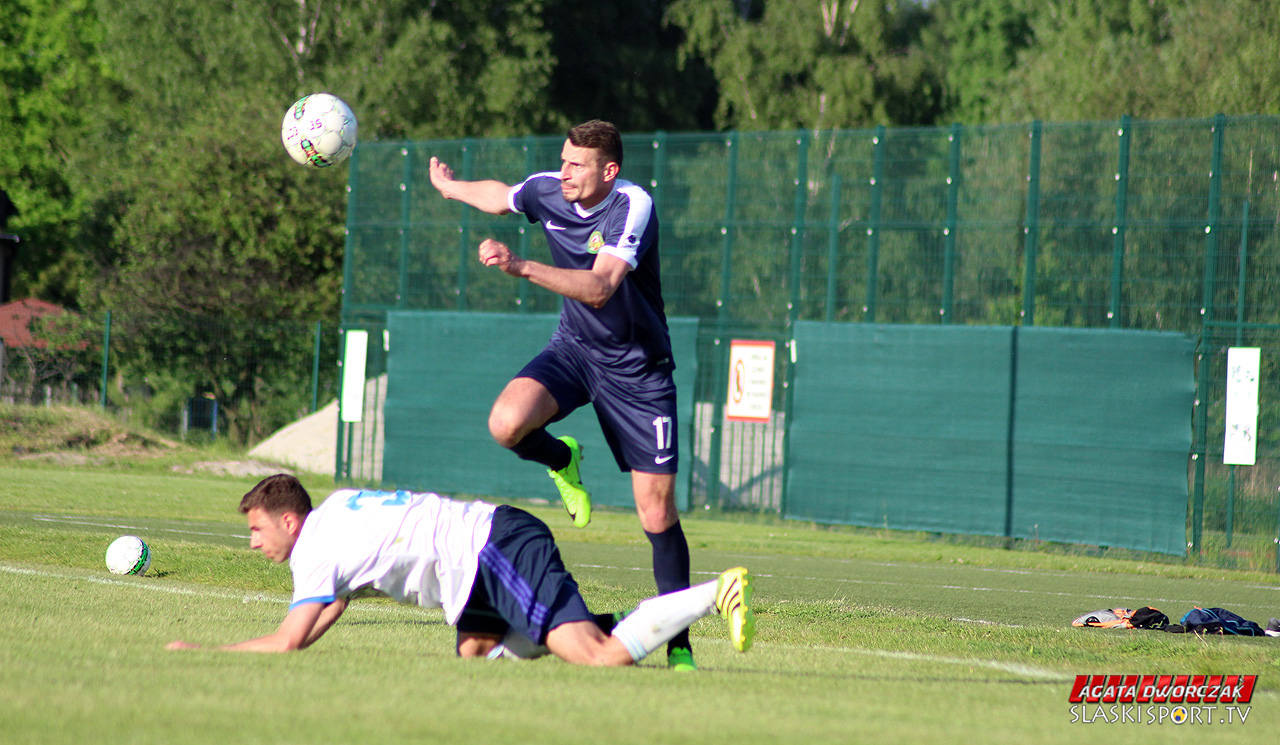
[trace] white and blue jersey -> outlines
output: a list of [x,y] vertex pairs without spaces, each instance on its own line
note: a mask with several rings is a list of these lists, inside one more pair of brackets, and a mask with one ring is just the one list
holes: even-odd
[[591,269],[599,252],[624,260],[632,268],[608,302],[600,310],[566,297],[563,304],[557,335],[571,338],[583,345],[592,357],[613,371],[626,374],[672,365],[670,341],[662,298],[658,244],[658,222],[650,195],[638,185],[618,179],[607,198],[590,210],[564,200],[559,172],[545,172],[532,175],[509,191],[508,206],[534,223],[541,223],[549,244],[554,266],[569,269]]
[[443,607],[447,622],[454,625],[462,612],[476,578],[482,550],[489,539],[495,506],[480,502],[459,502],[431,493],[390,492],[350,489],[336,491],[307,516],[289,561],[294,585],[293,607],[308,603],[330,603],[337,599],[376,595],[427,608]]

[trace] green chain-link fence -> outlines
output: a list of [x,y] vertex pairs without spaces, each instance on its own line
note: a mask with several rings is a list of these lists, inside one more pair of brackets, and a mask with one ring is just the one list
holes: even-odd
[[339,336],[336,325],[317,322],[278,322],[175,314],[163,315],[106,312],[101,317],[66,313],[30,320],[31,337],[9,342],[0,363],[0,402],[29,404],[74,403],[101,406],[133,424],[169,434],[202,438],[222,437],[238,444],[251,444],[333,399],[337,390],[337,355]]
[[[788,347],[796,321],[1042,326],[1179,331],[1198,338],[1198,405],[1187,417],[1195,436],[1188,468],[1188,542],[1194,553],[1221,563],[1274,567],[1278,520],[1277,459],[1280,455],[1277,276],[1280,265],[1280,117],[1218,117],[1200,120],[1045,123],[1012,126],[745,133],[627,135],[622,176],[649,189],[660,217],[664,289],[668,315],[700,318],[693,445],[697,461],[710,464],[691,492],[693,503],[777,510],[782,501],[789,371]],[[529,258],[548,260],[545,240],[521,217],[494,218],[440,197],[428,180],[427,161],[437,155],[465,179],[494,178],[513,183],[533,172],[558,168],[562,137],[361,144],[350,169],[343,328],[369,328],[378,339],[390,309],[555,312],[557,296],[478,265],[473,252],[482,237],[498,237]],[[1262,347],[1262,372],[1257,466],[1222,466],[1225,349],[1236,345]],[[747,338],[777,342],[773,416],[770,422],[728,422],[724,417],[729,340]],[[339,472],[354,480],[379,480],[372,451],[347,451]],[[376,442],[363,420],[347,426],[351,442]]]

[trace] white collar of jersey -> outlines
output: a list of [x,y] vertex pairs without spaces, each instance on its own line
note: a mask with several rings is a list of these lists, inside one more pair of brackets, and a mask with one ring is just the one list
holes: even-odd
[[574,210],[580,217],[587,218],[604,209],[614,195],[620,191],[623,187],[632,186],[630,182],[619,179],[615,179],[614,183],[610,191],[601,201],[591,208],[583,208],[580,203],[573,203]]

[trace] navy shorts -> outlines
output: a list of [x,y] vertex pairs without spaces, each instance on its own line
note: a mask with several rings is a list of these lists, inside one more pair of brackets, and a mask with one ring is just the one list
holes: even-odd
[[516,376],[531,378],[542,384],[557,401],[559,411],[551,421],[559,421],[581,406],[592,403],[605,438],[621,471],[673,474],[678,471],[677,402],[673,371],[674,367],[670,362],[630,375],[624,375],[610,370],[594,360],[576,343],[557,336]]
[[488,541],[480,553],[479,570],[470,595],[457,624],[457,632],[502,635],[510,629],[518,632],[541,645],[545,644],[547,632],[564,623],[593,620],[576,583],[564,565],[552,535],[545,523],[529,513],[514,507],[503,505],[496,508]]

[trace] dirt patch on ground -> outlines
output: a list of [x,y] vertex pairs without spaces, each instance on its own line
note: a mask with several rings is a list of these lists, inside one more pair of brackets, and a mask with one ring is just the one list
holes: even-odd
[[184,449],[182,444],[157,435],[133,431],[101,414],[71,407],[54,408],[17,407],[0,412],[0,452],[20,460],[46,462],[58,465],[99,465],[113,460],[150,458],[174,454]]
[[223,461],[201,461],[186,466],[174,465],[171,470],[175,472],[188,474],[201,473],[207,473],[223,476],[264,478],[268,476],[280,473],[293,473],[289,470],[269,463],[252,460],[244,461],[227,460]]
[[[59,467],[108,466],[123,461],[138,461],[168,457],[180,461],[200,456],[197,451],[180,442],[152,433],[135,431],[102,411],[81,407],[0,406],[0,459],[9,458]],[[282,465],[286,460],[270,455],[263,457],[239,459],[207,460],[170,466],[173,472],[190,474],[202,473],[220,476],[253,478],[291,471]]]
[[294,422],[281,429],[249,451],[250,458],[285,464],[301,471],[319,474],[332,475],[335,469],[336,443],[338,428],[338,404],[336,400],[316,412]]

